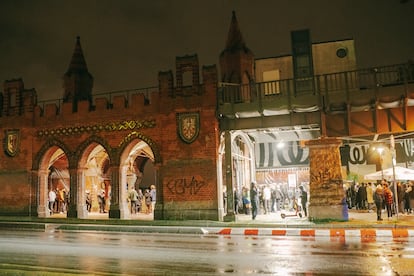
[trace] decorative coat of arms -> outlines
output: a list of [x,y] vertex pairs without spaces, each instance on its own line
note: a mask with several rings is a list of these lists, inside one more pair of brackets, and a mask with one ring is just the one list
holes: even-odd
[[19,149],[20,145],[20,131],[18,130],[6,130],[5,133],[6,134],[5,141],[5,150],[8,155],[13,157],[14,156],[16,155]]
[[184,142],[188,143],[192,143],[198,137],[200,126],[199,115],[198,111],[194,113],[180,113],[177,115],[178,125],[178,132],[179,136]]

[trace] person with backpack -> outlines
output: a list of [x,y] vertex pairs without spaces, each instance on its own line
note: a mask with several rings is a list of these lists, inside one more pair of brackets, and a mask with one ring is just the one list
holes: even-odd
[[376,188],[375,192],[374,193],[374,201],[376,206],[377,216],[377,221],[381,221],[383,220],[382,217],[381,218],[384,201],[383,187],[380,183]]

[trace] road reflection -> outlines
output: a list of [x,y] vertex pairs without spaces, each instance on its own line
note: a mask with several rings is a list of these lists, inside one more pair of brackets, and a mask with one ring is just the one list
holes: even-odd
[[[0,231],[0,274],[19,275],[30,275],[34,272],[60,275],[65,274],[94,275],[259,275],[291,275],[295,274],[322,275],[414,275],[414,269],[409,263],[414,257],[413,242],[407,240],[391,241],[362,242],[358,240],[317,240],[313,238],[258,236],[234,236],[122,233],[84,232],[70,232],[52,231],[46,232]],[[403,267],[407,262],[407,268]]]

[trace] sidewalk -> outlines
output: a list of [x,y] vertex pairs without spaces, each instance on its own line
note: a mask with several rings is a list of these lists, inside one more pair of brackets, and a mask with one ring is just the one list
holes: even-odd
[[238,215],[236,221],[232,222],[207,221],[203,220],[179,221],[152,221],[152,215],[140,214],[126,220],[108,219],[107,214],[92,214],[89,219],[80,219],[64,218],[64,215],[57,215],[52,218],[8,217],[0,217],[0,229],[29,229],[43,231],[63,230],[74,231],[104,231],[119,232],[197,234],[242,235],[266,235],[289,236],[296,235],[313,237],[318,236],[341,237],[350,236],[367,237],[388,236],[393,238],[406,237],[414,238],[414,214],[406,215],[400,214],[389,219],[383,214],[384,221],[376,221],[376,213],[364,211],[349,210],[349,221],[337,221],[315,222],[296,216],[282,218],[281,213],[262,214],[257,216],[256,220],[252,220],[250,215]]
[[247,224],[272,224],[280,226],[303,226],[317,228],[330,228],[338,226],[344,228],[379,228],[412,227],[414,230],[414,214],[407,215],[399,213],[398,217],[395,215],[388,219],[385,211],[383,211],[382,216],[383,220],[378,222],[376,212],[369,212],[366,210],[356,210],[352,209],[348,211],[348,221],[336,221],[322,222],[324,221],[314,222],[310,221],[306,218],[297,216],[290,216],[283,219],[280,212],[267,214],[266,215],[262,214],[257,216],[254,222],[249,215],[238,215],[238,223]]

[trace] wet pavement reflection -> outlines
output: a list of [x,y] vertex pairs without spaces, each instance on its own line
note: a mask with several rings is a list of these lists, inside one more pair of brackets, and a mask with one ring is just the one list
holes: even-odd
[[362,242],[358,240],[316,240],[312,238],[290,237],[194,235],[90,232],[70,232],[56,231],[40,232],[18,231],[0,231],[0,274],[19,275],[71,275],[75,274],[84,275],[299,275],[414,275],[414,245],[412,241],[402,239],[391,241],[378,239],[374,242]]

